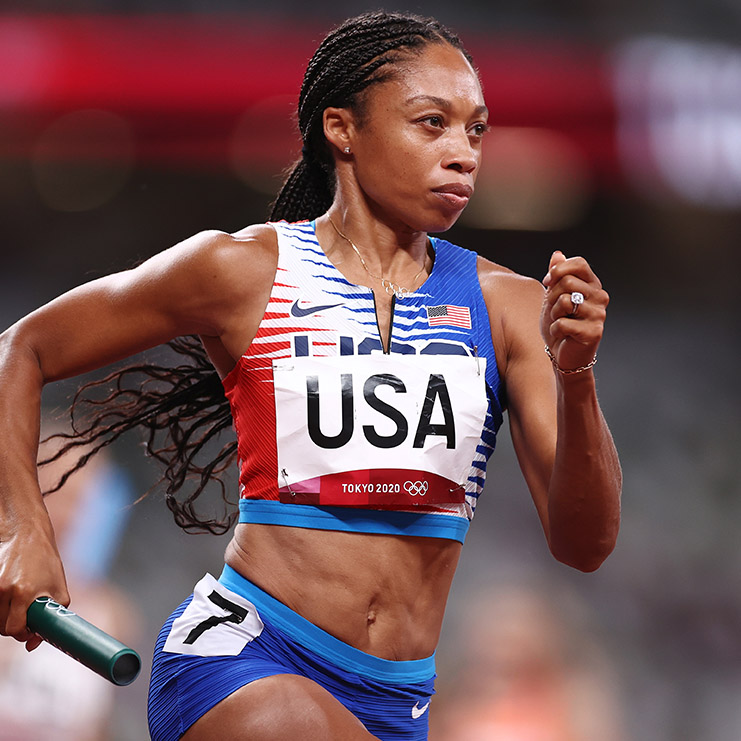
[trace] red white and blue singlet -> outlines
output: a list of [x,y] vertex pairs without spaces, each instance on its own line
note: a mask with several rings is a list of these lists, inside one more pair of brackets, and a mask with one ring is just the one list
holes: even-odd
[[279,248],[278,266],[268,305],[252,345],[224,381],[237,435],[240,464],[240,521],[318,529],[437,537],[463,541],[484,484],[486,467],[502,418],[503,402],[488,316],[476,270],[477,254],[437,238],[431,238],[435,256],[432,272],[420,289],[393,301],[389,352],[383,352],[371,289],[349,283],[325,256],[316,238],[314,222],[275,223]]

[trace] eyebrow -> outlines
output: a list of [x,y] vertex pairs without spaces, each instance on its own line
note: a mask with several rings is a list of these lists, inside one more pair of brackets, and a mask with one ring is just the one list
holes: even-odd
[[[441,98],[437,96],[422,94],[407,99],[405,103],[410,104],[425,101],[431,103],[441,108],[448,110],[452,107],[452,103],[449,100]],[[487,106],[481,105],[476,108],[474,112],[475,115],[486,114],[489,112]]]

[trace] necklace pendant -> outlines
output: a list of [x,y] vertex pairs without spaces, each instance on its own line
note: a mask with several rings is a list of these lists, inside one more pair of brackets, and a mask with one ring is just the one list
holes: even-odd
[[[379,281],[388,295],[394,295],[398,300],[411,295],[412,291],[382,276],[378,276],[371,272],[356,245],[344,234],[337,227],[329,214],[326,214],[329,220],[336,233],[343,239],[348,242],[350,246],[357,256],[362,266],[369,276]],[[413,284],[425,268],[425,260],[423,260],[422,266],[412,280]]]
[[404,298],[405,296],[409,295],[410,291],[402,286],[386,278],[381,278],[381,283],[388,295],[394,295],[398,299]]

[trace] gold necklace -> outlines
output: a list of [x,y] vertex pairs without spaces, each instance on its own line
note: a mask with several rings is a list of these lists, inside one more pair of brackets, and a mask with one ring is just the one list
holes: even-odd
[[[412,290],[406,288],[384,277],[375,275],[369,268],[357,247],[345,234],[341,232],[335,224],[328,212],[327,216],[331,224],[339,236],[348,242],[358,257],[362,266],[371,277],[379,281],[385,290],[389,295],[394,295],[398,298],[403,298],[412,293]],[[424,271],[427,261],[425,252],[425,256],[422,266],[412,279],[411,283],[414,284],[419,276]]]

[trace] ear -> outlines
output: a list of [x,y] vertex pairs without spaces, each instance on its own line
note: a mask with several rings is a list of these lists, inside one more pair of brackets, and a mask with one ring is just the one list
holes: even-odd
[[330,144],[334,146],[337,151],[341,153],[348,147],[352,146],[352,136],[355,129],[353,113],[347,108],[342,108],[328,107],[323,114],[323,129],[325,137]]

